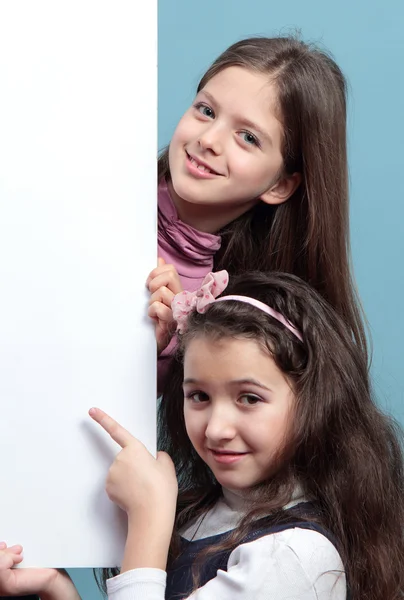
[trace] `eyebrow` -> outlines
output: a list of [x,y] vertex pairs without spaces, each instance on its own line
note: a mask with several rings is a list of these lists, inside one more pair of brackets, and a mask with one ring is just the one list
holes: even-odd
[[[271,145],[273,145],[272,139],[268,133],[260,127],[254,122],[248,119],[236,117],[236,121],[240,123],[244,127],[254,130]],[[198,94],[204,94],[210,101],[213,105],[218,106],[216,99],[206,90],[202,89]]]
[[[228,382],[231,385],[243,385],[247,384],[256,386],[271,392],[273,391],[272,389],[266,386],[257,380],[253,378],[245,378],[243,379],[239,379]],[[183,385],[198,384],[200,384],[197,379],[191,378],[187,378],[183,380]]]

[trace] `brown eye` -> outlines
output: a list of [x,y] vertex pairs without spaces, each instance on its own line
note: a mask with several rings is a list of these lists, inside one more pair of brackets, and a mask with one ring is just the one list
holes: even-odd
[[262,401],[261,400],[260,398],[254,395],[249,394],[245,394],[239,398],[239,402],[244,406],[252,406],[257,404]]
[[206,393],[198,391],[197,392],[193,392],[187,395],[187,398],[194,402],[195,403],[201,403],[209,401],[209,397]]

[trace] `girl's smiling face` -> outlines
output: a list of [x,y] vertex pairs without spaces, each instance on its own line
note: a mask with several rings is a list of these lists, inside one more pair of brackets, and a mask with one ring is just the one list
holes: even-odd
[[187,433],[197,453],[212,471],[219,483],[228,489],[247,489],[267,479],[274,472],[276,455],[282,448],[287,437],[294,398],[290,385],[269,354],[262,346],[253,340],[240,338],[227,338],[216,340],[198,335],[187,344],[184,360],[184,414]]
[[213,77],[198,94],[193,104],[180,120],[170,144],[169,159],[171,178],[171,194],[180,212],[186,210],[187,204],[226,209],[231,220],[242,214],[261,199],[265,202],[277,204],[286,200],[293,192],[300,181],[298,174],[287,178],[278,178],[283,166],[282,147],[283,128],[278,116],[276,88],[267,75],[234,66],[223,70]]

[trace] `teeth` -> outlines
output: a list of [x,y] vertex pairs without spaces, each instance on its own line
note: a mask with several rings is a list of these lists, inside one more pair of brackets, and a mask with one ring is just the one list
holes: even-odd
[[196,159],[191,158],[191,163],[197,167],[199,171],[211,173],[212,171],[208,168],[203,165],[201,165],[194,160]]

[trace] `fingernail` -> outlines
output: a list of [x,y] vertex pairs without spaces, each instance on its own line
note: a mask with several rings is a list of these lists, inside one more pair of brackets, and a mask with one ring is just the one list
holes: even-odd
[[93,407],[89,409],[89,414],[90,416],[94,416],[96,413],[96,408]]

